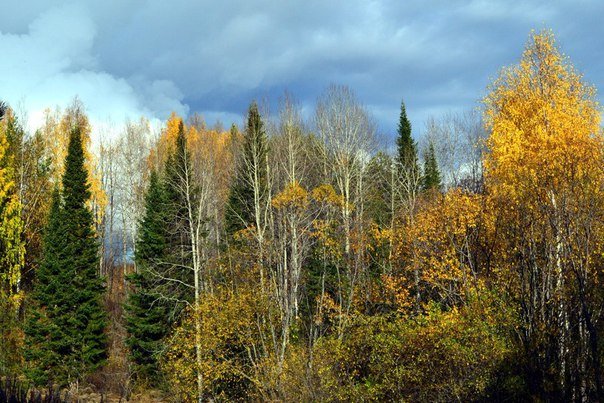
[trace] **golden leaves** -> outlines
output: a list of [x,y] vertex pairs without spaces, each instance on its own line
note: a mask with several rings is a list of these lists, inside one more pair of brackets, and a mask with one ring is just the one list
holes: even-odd
[[231,168],[233,164],[233,154],[231,146],[231,133],[227,131],[221,131],[207,128],[204,124],[187,124],[176,113],[172,113],[162,130],[160,135],[150,152],[148,162],[150,169],[161,171],[170,153],[174,151],[178,133],[182,123],[187,145],[187,149],[190,153],[193,168],[197,175],[196,179],[215,188],[220,201],[218,205],[222,209],[226,201],[229,191]]
[[338,207],[342,206],[344,202],[343,196],[337,194],[334,188],[330,185],[326,184],[323,184],[312,190],[312,195],[313,199],[321,203]]
[[195,345],[195,324],[197,315],[201,325],[201,337],[199,346],[203,359],[199,370],[202,375],[204,393],[227,400],[238,393],[246,393],[245,389],[250,386],[248,380],[254,377],[253,359],[258,358],[256,354],[261,354],[263,339],[268,336],[267,321],[271,311],[270,301],[260,292],[246,287],[239,287],[236,292],[223,288],[212,294],[205,294],[200,301],[199,311],[189,310],[183,321],[169,340],[163,361],[163,368],[172,387],[181,394],[181,398],[186,401],[195,401],[197,395]]
[[[482,220],[482,198],[478,195],[466,193],[458,189],[452,189],[444,195],[440,195],[428,201],[412,220],[408,221],[394,236],[395,260],[401,266],[390,276],[383,279],[395,297],[398,306],[406,310],[410,305],[410,301],[403,298],[415,298],[418,287],[427,300],[433,299],[453,306],[464,301],[469,290],[476,286],[475,276],[477,268],[473,267],[472,250],[478,228]],[[420,282],[415,283],[414,276]]]
[[14,174],[12,164],[12,156],[7,155],[8,144],[6,136],[6,120],[14,118],[9,114],[5,120],[0,123],[0,229],[0,248],[3,252],[0,256],[0,294],[6,293],[9,298],[18,298],[18,286],[21,276],[21,269],[24,263],[25,244],[22,238],[24,225],[21,217],[22,205],[15,188]]
[[534,200],[541,200],[532,196],[541,189],[548,188],[557,191],[576,181],[593,181],[595,167],[598,171],[602,158],[602,138],[599,125],[600,116],[594,88],[582,82],[582,78],[555,46],[553,33],[546,31],[532,36],[519,65],[503,70],[499,78],[490,87],[491,92],[484,100],[485,108],[485,124],[491,134],[488,141],[489,153],[485,161],[488,188],[495,195],[514,200],[528,196]]
[[283,190],[273,198],[272,205],[274,208],[279,210],[288,208],[295,210],[305,210],[309,203],[308,192],[296,181],[285,186]]

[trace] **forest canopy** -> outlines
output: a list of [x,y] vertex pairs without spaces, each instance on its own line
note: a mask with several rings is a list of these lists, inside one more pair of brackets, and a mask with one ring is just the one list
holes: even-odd
[[604,314],[604,140],[595,88],[585,81],[559,49],[550,30],[531,34],[518,64],[502,68],[476,111],[431,118],[420,140],[409,119],[403,93],[394,147],[386,147],[379,139],[373,117],[349,86],[331,85],[318,98],[312,116],[307,120],[295,98],[286,92],[275,115],[266,113],[263,103],[251,100],[243,126],[208,126],[199,114],[186,118],[173,113],[157,134],[145,118],[126,124],[121,134],[112,140],[94,142],[95,132],[79,100],[63,111],[47,111],[43,126],[30,133],[10,105],[0,106],[0,380],[13,380],[33,390],[57,390],[75,398],[85,390],[140,401],[159,399],[167,401],[601,401]]

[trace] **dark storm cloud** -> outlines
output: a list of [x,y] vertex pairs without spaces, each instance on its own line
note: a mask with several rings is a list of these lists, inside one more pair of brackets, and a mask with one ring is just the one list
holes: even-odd
[[31,1],[27,3],[7,0],[0,17],[0,97],[13,103],[20,102],[36,116],[43,107],[66,104],[77,93],[95,120],[111,119],[116,122],[143,114],[162,120],[173,110],[183,114],[199,111],[209,121],[238,122],[251,98],[269,97],[274,104],[285,89],[297,97],[307,114],[311,114],[315,99],[328,84],[337,83],[349,85],[373,113],[382,132],[390,135],[395,130],[400,99],[404,98],[417,135],[430,115],[475,107],[490,80],[501,67],[517,61],[531,29],[552,28],[563,49],[589,81],[603,87],[604,54],[600,43],[604,30],[599,20],[604,13],[604,1],[530,1],[513,3],[506,1],[256,1],[121,1],[87,2]]

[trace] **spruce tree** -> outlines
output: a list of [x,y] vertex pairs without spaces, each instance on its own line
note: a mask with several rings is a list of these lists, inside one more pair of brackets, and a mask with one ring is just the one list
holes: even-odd
[[227,234],[231,235],[240,230],[244,229],[254,223],[255,209],[255,190],[259,197],[265,197],[268,184],[266,161],[268,150],[268,142],[264,126],[257,105],[254,101],[250,106],[248,112],[246,126],[243,136],[240,154],[237,163],[235,176],[232,182],[227,206],[225,214],[225,225]]
[[84,165],[85,159],[80,130],[77,126],[71,131],[62,184],[62,199],[55,194],[45,238],[43,258],[32,298],[37,312],[32,313],[28,326],[27,336],[35,347],[30,360],[32,367],[30,374],[36,383],[46,383],[53,381],[63,385],[79,380],[98,369],[105,361],[107,354],[106,337],[104,330],[107,322],[103,304],[104,284],[98,273],[99,264],[98,245],[93,228],[93,215],[87,204],[91,195],[88,182],[88,174]]
[[441,176],[440,172],[436,158],[436,152],[435,154],[434,144],[430,142],[427,150],[424,157],[424,173],[423,177],[422,186],[423,190],[433,190],[431,189],[440,190],[441,188]]
[[[165,212],[165,223],[167,242],[167,252],[166,263],[159,268],[163,273],[163,277],[178,280],[166,283],[163,292],[168,294],[176,301],[193,301],[193,293],[190,287],[184,286],[193,284],[193,271],[189,269],[192,265],[190,229],[189,222],[190,218],[187,206],[190,202],[194,204],[197,197],[197,190],[192,182],[192,168],[183,125],[181,120],[173,152],[167,158],[164,171],[165,173],[163,186],[165,194],[164,208]],[[171,320],[175,320],[185,305],[181,303],[177,303],[170,313]],[[197,213],[193,212],[193,217]]]
[[128,278],[134,287],[126,305],[128,337],[127,343],[130,349],[130,357],[136,369],[138,377],[154,383],[159,380],[158,355],[162,348],[164,338],[171,327],[178,319],[185,305],[193,300],[193,292],[190,286],[194,283],[192,263],[189,207],[194,208],[197,204],[198,190],[192,182],[192,167],[183,124],[181,120],[173,149],[168,153],[161,179],[157,173],[152,173],[145,201],[145,215],[140,223],[135,258],[138,272]]
[[86,167],[81,131],[77,128],[71,132],[65,164],[65,172],[63,176],[63,221],[65,228],[65,235],[63,247],[65,254],[65,266],[63,270],[72,276],[72,285],[67,287],[71,311],[66,314],[71,317],[68,322],[74,339],[72,350],[73,373],[74,377],[85,375],[95,370],[104,363],[106,356],[106,336],[104,332],[106,324],[106,314],[103,307],[104,283],[98,272],[99,268],[98,244],[94,230],[94,217],[88,205],[91,195]]
[[63,255],[60,249],[61,240],[64,236],[64,229],[62,225],[61,202],[58,187],[53,192],[48,221],[45,229],[43,241],[43,259],[36,273],[36,280],[31,297],[31,307],[29,311],[25,329],[26,337],[26,347],[24,351],[25,358],[28,363],[26,373],[31,380],[38,385],[50,384],[67,378],[66,368],[60,364],[63,356],[68,354],[70,342],[66,328],[59,325],[58,303],[62,300],[61,292],[64,287],[65,274],[62,270]]
[[155,384],[158,379],[159,373],[157,358],[162,346],[163,340],[169,330],[168,309],[165,302],[159,299],[157,277],[152,273],[162,270],[161,262],[166,260],[167,242],[165,203],[165,193],[156,171],[152,171],[148,188],[145,198],[145,213],[139,225],[135,256],[137,272],[127,278],[133,286],[126,305],[126,320],[129,337],[126,342],[129,348],[130,359],[134,366],[134,373],[139,380],[145,380]]
[[398,128],[398,135],[396,140],[397,148],[397,152],[396,159],[402,174],[405,177],[411,177],[419,172],[417,150],[417,146],[415,141],[412,137],[412,131],[411,124],[407,116],[404,102],[401,102],[401,107]]

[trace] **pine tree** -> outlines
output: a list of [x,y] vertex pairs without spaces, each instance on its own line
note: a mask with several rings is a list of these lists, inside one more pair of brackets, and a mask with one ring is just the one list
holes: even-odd
[[423,190],[433,190],[431,189],[440,190],[441,188],[441,176],[440,172],[436,158],[436,152],[435,154],[434,144],[430,142],[427,150],[424,157],[424,164],[423,187],[422,185]]
[[225,215],[225,225],[227,234],[231,235],[255,223],[255,215],[260,212],[255,211],[256,199],[266,197],[268,183],[266,161],[268,150],[268,142],[263,123],[256,103],[254,102],[249,106],[246,128],[244,132],[242,147],[237,164],[235,176],[231,186],[228,203]]
[[93,216],[88,204],[91,195],[88,180],[88,174],[84,166],[85,160],[80,130],[76,126],[71,133],[62,184],[62,199],[55,194],[45,238],[43,259],[32,299],[37,312],[32,313],[27,329],[27,335],[32,344],[32,352],[29,360],[33,368],[29,374],[36,383],[55,382],[65,384],[78,380],[98,369],[107,357],[105,328],[107,321],[102,301],[104,290],[103,279],[98,276],[99,259],[97,242],[93,228]]
[[417,150],[417,146],[415,141],[412,137],[412,131],[411,124],[407,116],[404,102],[401,102],[401,109],[399,118],[398,135],[396,140],[397,148],[397,154],[396,159],[402,173],[400,173],[406,177],[411,177],[419,172]]
[[148,188],[145,199],[145,213],[139,225],[135,257],[137,272],[129,277],[129,281],[134,287],[128,298],[128,302],[125,307],[127,314],[126,320],[129,336],[126,342],[129,348],[131,362],[134,364],[136,377],[140,380],[146,380],[153,383],[158,380],[159,373],[157,355],[161,349],[163,341],[170,327],[168,316],[168,308],[164,302],[160,300],[157,288],[157,278],[153,275],[154,271],[162,269],[160,262],[166,260],[167,242],[165,207],[165,193],[156,171],[152,171]]

